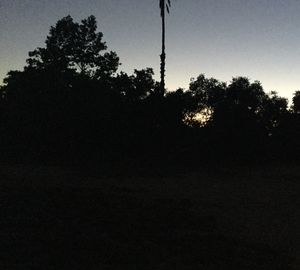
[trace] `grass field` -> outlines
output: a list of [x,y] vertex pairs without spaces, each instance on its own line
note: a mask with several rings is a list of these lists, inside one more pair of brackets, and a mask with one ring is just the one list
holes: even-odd
[[133,177],[128,176],[102,177],[100,173],[95,174],[72,168],[19,166],[1,164],[0,169],[0,269],[6,270],[15,269],[84,269],[88,270],[103,269],[198,269],[217,270],[230,269],[269,270],[300,269],[300,168],[283,166],[247,168],[248,167],[209,169],[169,176]]

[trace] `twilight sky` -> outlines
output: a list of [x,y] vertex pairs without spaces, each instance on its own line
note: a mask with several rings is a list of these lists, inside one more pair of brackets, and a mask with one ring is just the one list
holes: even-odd
[[[171,14],[167,18],[167,70],[166,85],[169,90],[174,90],[180,87],[187,88],[191,77],[195,77],[202,73],[229,82],[234,76],[246,76],[253,80],[261,80],[266,92],[277,90],[280,95],[290,98],[295,90],[300,89],[300,0],[172,0]],[[0,83],[10,69],[23,69],[28,52],[39,46],[44,46],[44,42],[50,28],[56,21],[69,14],[78,21],[92,14],[96,16],[98,23],[98,30],[103,32],[109,50],[115,50],[120,57],[122,65],[120,69],[130,73],[136,68],[153,67],[158,80],[159,77],[160,31],[160,22],[158,0],[7,0],[0,0]]]

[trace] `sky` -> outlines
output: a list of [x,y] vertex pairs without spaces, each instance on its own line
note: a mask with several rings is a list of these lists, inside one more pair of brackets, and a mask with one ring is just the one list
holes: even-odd
[[[252,80],[260,80],[266,92],[277,91],[280,95],[291,99],[293,92],[300,89],[300,0],[172,0],[171,14],[167,16],[166,37],[166,87],[170,90],[175,90],[180,87],[188,88],[190,79],[203,73],[208,77],[213,77],[229,83],[234,76],[245,76]],[[161,46],[161,24],[158,0],[11,0],[0,0],[0,84],[9,70],[22,70],[29,52],[38,47],[42,47],[51,26],[64,16],[71,15],[75,21],[79,21],[92,14],[96,16],[98,23],[98,30],[102,32],[109,50],[116,51],[122,64],[120,69],[131,74],[133,70],[152,66],[156,74],[155,78],[159,80],[159,58]]]

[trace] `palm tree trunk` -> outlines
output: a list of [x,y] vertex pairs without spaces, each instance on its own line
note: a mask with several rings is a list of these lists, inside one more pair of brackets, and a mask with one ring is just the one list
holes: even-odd
[[161,87],[161,94],[164,94],[165,90],[165,62],[166,58],[165,49],[165,0],[163,0],[163,5],[161,5],[162,9],[161,8],[162,26],[162,52],[160,56],[161,60],[160,72],[161,78],[160,89]]

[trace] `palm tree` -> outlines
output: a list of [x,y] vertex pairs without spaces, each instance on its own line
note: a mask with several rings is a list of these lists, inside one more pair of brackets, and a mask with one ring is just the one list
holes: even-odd
[[162,52],[160,56],[161,60],[161,64],[160,69],[161,80],[160,84],[161,92],[164,93],[165,91],[165,62],[166,58],[165,47],[165,12],[166,10],[168,14],[169,13],[169,9],[171,5],[171,0],[159,0],[159,4],[161,13],[162,23]]

